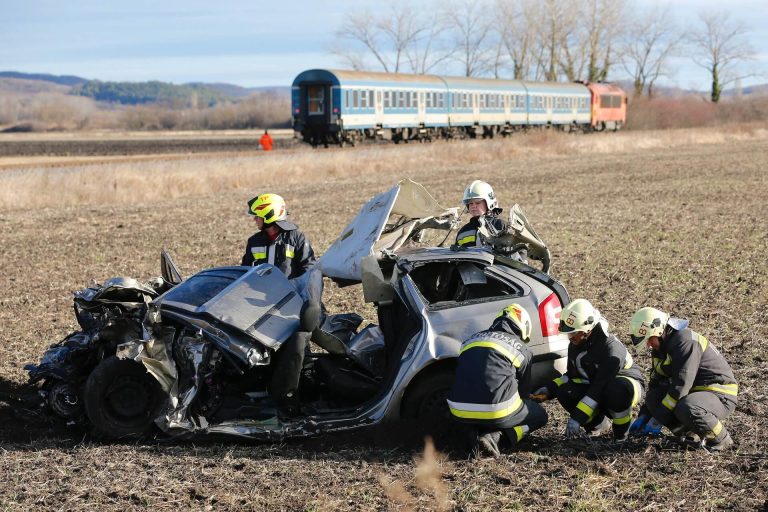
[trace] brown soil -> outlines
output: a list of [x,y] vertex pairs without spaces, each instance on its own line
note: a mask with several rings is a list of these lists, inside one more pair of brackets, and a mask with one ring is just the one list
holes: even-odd
[[[564,416],[555,404],[546,404],[552,421],[519,452],[505,454],[499,459],[464,460],[449,446],[437,446],[446,456],[435,455],[411,435],[408,426],[277,445],[208,442],[164,445],[102,443],[80,432],[50,426],[41,419],[20,414],[17,398],[26,379],[23,364],[36,361],[48,345],[75,329],[70,291],[117,274],[145,278],[158,274],[158,249],[170,248],[186,275],[206,267],[237,262],[253,226],[244,214],[242,192],[186,198],[136,206],[56,208],[52,197],[51,208],[0,213],[1,288],[0,427],[0,507],[7,509],[127,509],[366,510],[399,509],[510,510],[753,510],[768,506],[768,408],[766,404],[768,364],[768,250],[768,153],[765,141],[742,142],[574,155],[532,156],[461,168],[405,168],[398,176],[367,174],[363,152],[357,176],[313,175],[283,191],[276,176],[262,187],[285,194],[294,218],[322,253],[366,199],[406,176],[422,183],[445,205],[456,204],[466,183],[480,177],[494,184],[503,205],[518,201],[553,252],[552,274],[567,286],[572,296],[590,298],[611,321],[612,330],[624,338],[630,315],[640,305],[654,305],[688,318],[730,361],[740,382],[739,408],[726,423],[739,447],[716,457],[704,452],[667,449],[660,441],[632,442],[618,450],[606,443],[563,442]],[[326,301],[333,311],[362,310],[357,290],[328,287]],[[639,355],[638,362],[648,368],[648,355]]]

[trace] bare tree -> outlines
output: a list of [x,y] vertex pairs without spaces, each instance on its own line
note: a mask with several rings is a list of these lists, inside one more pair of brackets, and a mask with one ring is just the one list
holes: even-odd
[[678,30],[670,14],[670,4],[663,8],[655,7],[643,15],[636,17],[632,26],[628,28],[623,46],[623,57],[622,64],[624,68],[633,78],[634,92],[636,96],[641,96],[645,90],[650,98],[653,94],[653,89],[656,82],[661,76],[670,76],[670,71],[667,66],[670,58],[676,55],[679,50],[684,34]]
[[487,73],[492,70],[494,61],[492,24],[489,15],[484,9],[484,3],[471,0],[457,0],[445,4],[445,15],[448,22],[448,33],[454,49],[452,58],[462,64],[464,76],[479,76]]
[[585,0],[583,13],[586,24],[582,29],[584,33],[582,49],[587,59],[587,79],[593,82],[606,80],[608,73],[616,58],[617,41],[624,29],[624,23],[626,7],[626,0]]
[[720,99],[723,86],[755,74],[738,74],[736,69],[738,64],[753,58],[754,52],[746,39],[748,28],[743,23],[730,19],[730,12],[724,11],[719,13],[713,12],[699,14],[700,23],[697,29],[692,32],[689,37],[694,50],[693,62],[708,71],[711,75],[712,80],[710,97],[712,102],[717,103]]
[[[539,0],[497,0],[496,9],[497,13],[495,27],[499,34],[500,49],[504,51],[511,67],[513,78],[519,80],[531,78],[534,55],[534,47],[536,35],[532,21],[534,18],[535,8]],[[497,67],[503,66],[502,62]]]
[[[573,2],[566,0],[540,0],[533,16],[528,21],[537,35],[534,43],[535,47],[534,53],[538,70],[536,78],[543,78],[549,81],[557,81],[565,61],[565,68],[569,67],[570,56],[564,54],[564,49],[567,41],[573,37],[576,19]],[[566,75],[570,74],[566,70]]]
[[411,72],[418,74],[426,74],[431,72],[438,66],[452,57],[454,50],[447,45],[443,37],[448,28],[448,24],[445,15],[439,10],[431,10],[429,14],[425,14],[422,21],[424,27],[404,50],[410,67]]
[[408,59],[408,52],[430,29],[430,25],[415,13],[410,5],[403,3],[393,3],[388,14],[376,16],[369,11],[360,12],[351,14],[336,34],[339,40],[345,40],[362,49],[362,52],[348,45],[338,45],[332,51],[342,57],[354,69],[366,69],[365,55],[369,53],[384,72],[399,72]]

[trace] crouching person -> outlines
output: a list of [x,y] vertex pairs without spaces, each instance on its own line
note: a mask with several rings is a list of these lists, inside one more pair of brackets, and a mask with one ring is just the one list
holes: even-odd
[[661,311],[648,306],[638,310],[631,319],[630,336],[636,347],[645,344],[652,352],[652,367],[648,394],[640,415],[632,426],[632,432],[659,435],[663,424],[677,435],[695,434],[702,446],[710,451],[721,451],[731,447],[733,442],[722,421],[736,409],[738,387],[733,371],[714,345],[703,336],[688,328],[688,321],[672,317]]
[[461,347],[455,379],[448,402],[451,413],[457,421],[467,424],[471,437],[473,454],[480,450],[492,456],[499,456],[499,443],[503,433],[511,445],[515,446],[529,433],[545,425],[548,419],[546,411],[538,403],[522,398],[528,396],[530,388],[531,353],[526,344],[530,341],[532,325],[528,314],[520,305],[512,304],[501,311],[488,329],[475,334],[465,341]]
[[555,397],[570,415],[565,432],[568,438],[585,433],[594,436],[601,435],[612,429],[615,441],[626,441],[631,423],[632,408],[642,399],[644,380],[641,372],[635,364],[625,345],[615,336],[608,333],[608,322],[590,302],[584,299],[576,299],[562,309],[559,331],[568,335],[567,372],[536,391],[531,398],[541,402]]

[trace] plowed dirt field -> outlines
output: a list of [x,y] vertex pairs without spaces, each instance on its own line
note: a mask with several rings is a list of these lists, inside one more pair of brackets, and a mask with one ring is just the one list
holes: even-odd
[[[238,190],[170,199],[149,204],[58,207],[52,196],[48,207],[0,212],[0,326],[0,508],[10,510],[130,510],[134,509],[283,510],[765,510],[768,505],[768,211],[768,142],[759,139],[737,142],[583,152],[524,153],[472,165],[409,164],[406,156],[400,173],[370,172],[372,151],[353,153],[359,164],[354,172],[313,172],[285,187],[277,174]],[[292,216],[322,254],[367,198],[407,176],[423,184],[445,205],[457,205],[466,183],[481,178],[493,184],[504,207],[518,201],[554,255],[551,273],[567,287],[572,297],[588,297],[611,322],[611,330],[626,341],[629,317],[638,306],[653,305],[690,319],[693,328],[707,336],[729,360],[740,383],[738,410],[726,422],[738,449],[720,455],[669,448],[661,440],[633,441],[616,448],[607,439],[591,442],[562,440],[565,416],[554,403],[546,403],[552,421],[519,450],[496,459],[466,460],[448,444],[431,451],[408,425],[274,445],[221,442],[160,444],[108,443],[23,413],[15,399],[24,392],[24,364],[37,361],[45,348],[76,328],[71,306],[71,291],[118,274],[146,278],[159,274],[158,249],[170,248],[185,275],[207,267],[238,262],[253,225],[244,213],[244,202],[258,191],[274,191],[286,196]],[[326,302],[333,312],[365,310],[357,290],[326,286]],[[641,353],[635,359],[647,370],[650,357]]]

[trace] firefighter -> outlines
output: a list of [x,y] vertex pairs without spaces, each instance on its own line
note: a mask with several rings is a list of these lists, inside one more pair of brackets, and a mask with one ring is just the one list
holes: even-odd
[[[478,247],[489,246],[487,236],[498,236],[508,232],[508,223],[499,216],[503,210],[500,206],[491,186],[487,183],[479,180],[474,180],[465,190],[463,197],[463,202],[471,217],[468,223],[460,228],[456,236],[455,247]],[[527,264],[527,248],[523,246],[497,249],[500,253]]]
[[[285,200],[277,194],[265,193],[248,201],[249,214],[254,215],[259,231],[248,239],[245,252],[241,264],[247,266],[268,263],[277,267],[290,279],[297,278],[306,272],[315,262],[315,256],[310,243],[296,225],[288,221]],[[299,383],[305,357],[308,351],[311,333],[300,330],[287,339],[276,353],[270,391],[280,417],[288,420],[300,414],[300,404],[298,394]]]
[[639,417],[632,425],[632,432],[659,435],[664,425],[677,435],[694,434],[701,446],[710,451],[723,451],[733,446],[733,441],[722,421],[734,411],[737,403],[738,386],[733,371],[715,346],[703,336],[688,328],[688,321],[670,316],[666,313],[652,307],[643,307],[633,315],[630,325],[630,337],[635,346],[645,345],[651,349],[652,365],[648,394]]
[[624,344],[608,331],[608,322],[590,302],[584,299],[576,299],[562,309],[559,331],[568,335],[569,341],[566,373],[538,389],[531,398],[541,402],[555,397],[570,414],[566,427],[566,437],[571,438],[582,434],[582,430],[592,436],[602,435],[612,428],[614,440],[620,442],[627,439],[633,406],[642,399],[644,384],[643,376]]
[[269,263],[277,266],[290,279],[300,276],[315,262],[314,252],[309,242],[296,225],[287,220],[288,216],[284,199],[277,194],[267,193],[253,198],[248,202],[249,214],[254,216],[259,231],[248,239],[241,264],[248,266]]
[[461,345],[458,364],[448,403],[451,414],[458,421],[468,425],[472,438],[472,450],[476,455],[478,448],[494,457],[500,455],[499,444],[503,433],[513,446],[517,445],[528,433],[545,425],[548,419],[546,411],[540,404],[524,398],[529,395],[532,354],[526,344],[530,341],[532,323],[528,314],[519,304],[512,304],[501,311],[488,329],[474,334]]

